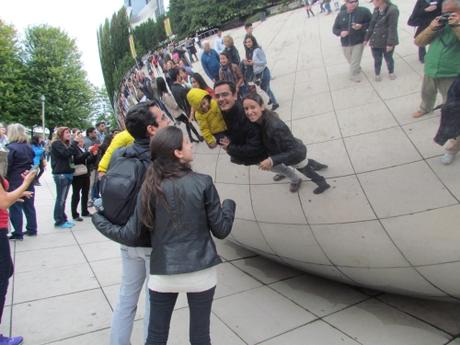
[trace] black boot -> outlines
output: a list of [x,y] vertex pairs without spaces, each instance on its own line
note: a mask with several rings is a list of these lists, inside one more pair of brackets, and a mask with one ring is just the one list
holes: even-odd
[[315,194],[320,194],[324,192],[326,190],[330,188],[330,186],[326,181],[324,178],[322,181],[315,181],[315,183],[319,186],[312,192]]
[[309,164],[314,171],[319,171],[328,168],[328,166],[317,161],[312,159],[309,159],[308,162],[308,166]]
[[307,177],[311,179],[314,183],[318,185],[318,187],[314,190],[314,194],[320,194],[329,188],[330,188],[330,185],[326,182],[325,178],[314,171],[310,162],[305,167],[298,169],[297,170]]

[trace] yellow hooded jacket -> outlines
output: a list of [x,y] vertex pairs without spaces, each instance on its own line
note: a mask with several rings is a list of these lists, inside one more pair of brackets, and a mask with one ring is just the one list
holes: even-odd
[[127,146],[133,143],[134,139],[126,129],[116,135],[107,149],[100,162],[98,168],[98,172],[106,173],[109,166],[110,162],[113,152],[119,148]]
[[216,144],[216,141],[213,135],[214,134],[222,132],[227,129],[221,112],[215,99],[211,99],[210,109],[207,113],[202,113],[200,109],[200,104],[202,100],[205,96],[209,96],[208,92],[204,90],[196,88],[192,88],[187,95],[187,99],[189,103],[195,110],[195,117],[197,121],[200,128],[201,133],[207,143],[210,145]]

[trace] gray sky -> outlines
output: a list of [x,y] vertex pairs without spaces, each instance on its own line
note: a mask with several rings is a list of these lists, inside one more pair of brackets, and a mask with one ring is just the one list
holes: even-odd
[[[123,0],[24,0],[18,1],[0,0],[0,18],[8,24],[13,24],[20,35],[29,25],[46,24],[59,27],[68,33],[70,37],[75,38],[79,49],[82,54],[82,60],[84,68],[87,72],[89,81],[98,86],[103,85],[103,79],[99,59],[96,33],[99,26],[107,17],[109,17],[123,5]],[[170,0],[165,0],[166,8]]]

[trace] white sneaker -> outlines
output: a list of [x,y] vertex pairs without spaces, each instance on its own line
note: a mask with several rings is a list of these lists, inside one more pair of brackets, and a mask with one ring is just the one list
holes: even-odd
[[445,165],[449,165],[453,162],[455,158],[455,154],[446,152],[441,158],[441,163]]
[[361,82],[361,78],[359,74],[355,75],[354,75],[350,77],[350,80],[357,83]]
[[389,79],[391,80],[395,80],[397,77],[394,73],[390,73],[389,75]]
[[382,77],[379,75],[375,75],[375,81],[377,82],[381,82],[382,81]]

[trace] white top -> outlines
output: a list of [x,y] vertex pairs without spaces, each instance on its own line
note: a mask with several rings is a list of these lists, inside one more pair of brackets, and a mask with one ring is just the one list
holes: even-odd
[[166,293],[167,292],[187,293],[188,292],[200,292],[208,290],[217,285],[217,270],[216,266],[212,266],[212,267],[198,271],[189,273],[168,275],[150,275],[148,283],[148,288],[153,291]]
[[222,37],[216,37],[214,43],[214,48],[219,55],[223,50],[224,52],[225,46]]

